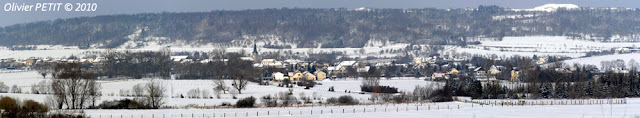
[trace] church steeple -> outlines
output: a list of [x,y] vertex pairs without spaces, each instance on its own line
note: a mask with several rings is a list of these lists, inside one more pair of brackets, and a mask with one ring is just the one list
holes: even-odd
[[256,43],[254,39],[253,53],[252,51],[253,54],[257,54],[258,53]]
[[254,61],[255,62],[259,62],[259,60],[258,53],[259,55],[257,48],[255,40],[254,39],[254,44],[253,48],[252,57]]

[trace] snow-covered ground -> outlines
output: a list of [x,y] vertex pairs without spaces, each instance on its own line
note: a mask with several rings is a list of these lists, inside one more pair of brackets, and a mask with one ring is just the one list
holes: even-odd
[[624,62],[628,62],[632,59],[633,59],[637,62],[638,61],[640,61],[640,53],[631,53],[629,54],[618,54],[612,55],[596,56],[583,58],[579,58],[567,60],[564,61],[564,63],[569,64],[571,65],[575,63],[579,64],[588,65],[594,65],[602,69],[601,64],[602,61],[611,61],[620,59],[626,61]]
[[[180,107],[189,105],[208,106],[218,105],[224,102],[236,103],[237,99],[233,99],[230,93],[221,95],[221,99],[216,99],[213,90],[214,84],[212,80],[160,80],[167,89],[166,94],[170,95],[173,86],[174,99],[167,99],[167,105]],[[306,97],[313,97],[315,95],[322,100],[332,97],[338,97],[344,95],[350,95],[362,102],[371,102],[366,99],[371,98],[370,94],[359,94],[360,90],[361,80],[328,80],[320,81],[321,85],[317,85],[309,90],[302,87],[296,87],[292,88],[295,96],[299,98],[300,93],[304,93]],[[16,85],[22,89],[22,93],[18,94],[12,93],[0,93],[0,96],[8,96],[32,99],[40,102],[44,102],[46,95],[31,94],[31,85],[36,84],[42,81],[51,81],[49,76],[45,80],[37,72],[31,71],[23,72],[0,73],[0,82],[4,82],[8,86]],[[130,98],[125,95],[120,95],[121,90],[131,90],[134,85],[139,84],[143,84],[149,81],[149,79],[115,79],[111,80],[100,80],[97,82],[101,83],[103,96],[100,101]],[[412,91],[417,86],[441,86],[442,83],[429,81],[425,81],[421,78],[394,78],[390,80],[384,79],[380,81],[380,85],[386,85],[396,87],[401,91]],[[289,88],[281,87],[274,85],[265,86],[254,83],[249,83],[248,87],[244,91],[236,97],[241,98],[252,96],[255,97],[261,97],[267,95],[274,95],[280,92],[284,92],[289,90]],[[199,99],[179,98],[180,95],[187,96],[187,92],[193,89],[206,90],[213,99]],[[327,91],[332,85],[336,92]],[[232,82],[226,79],[226,84],[230,87]]]
[[[459,102],[427,103],[392,104],[329,106],[297,107],[251,108],[198,109],[194,108],[172,109],[140,110],[84,110],[84,114],[94,117],[152,118],[167,117],[215,117],[260,117],[368,117],[410,117],[455,117],[530,117],[534,118],[545,117],[635,117],[640,115],[640,98],[629,98],[627,104],[567,105],[545,105],[501,106],[483,105]],[[350,95],[362,102],[366,103],[371,95],[358,93],[361,80],[326,80],[319,82],[323,84],[307,90],[299,87],[294,87],[294,96],[298,97],[303,91],[307,97],[312,97],[314,93],[323,100],[330,97],[337,97],[343,95]],[[47,95],[29,94],[31,85],[50,78],[44,79],[35,72],[30,71],[24,72],[10,72],[0,73],[0,81],[10,86],[15,85],[19,86],[23,89],[23,93],[0,93],[0,96],[9,96],[21,99],[30,99],[43,102]],[[118,96],[120,90],[129,90],[136,84],[148,81],[142,78],[141,80],[101,80],[103,96],[100,101],[127,98]],[[212,80],[166,80],[162,83],[168,88],[173,84],[174,93],[186,95],[187,90],[198,88],[212,91]],[[221,99],[197,99],[179,98],[167,99],[167,106],[209,106],[218,105],[223,102],[229,102],[233,103],[238,99],[232,99],[230,94],[224,94]],[[411,78],[395,78],[391,80],[381,80],[381,84],[397,87],[402,91],[412,91],[415,86],[420,85],[424,86],[428,85],[437,86],[443,84],[440,83]],[[251,83],[242,94],[238,95],[239,98],[250,96],[258,97],[288,90],[288,88],[273,86],[264,86]],[[529,102],[534,101],[554,101],[558,103],[565,102],[570,100],[525,100]],[[520,100],[473,100],[477,102],[488,101],[506,101],[515,102]],[[327,91],[330,86],[335,86],[335,92]],[[232,83],[227,80],[227,84]],[[171,91],[168,89],[167,94]]]
[[456,47],[455,51],[458,53],[464,53],[490,55],[495,54],[499,56],[509,56],[518,55],[522,56],[543,55],[558,55],[572,57],[579,57],[584,56],[587,52],[596,51],[609,50],[613,48],[632,47],[640,46],[640,42],[619,43],[603,42],[580,40],[575,40],[562,36],[526,36],[522,37],[504,37],[502,41],[482,40],[480,45],[472,45],[465,48]]
[[[564,117],[603,118],[631,118],[640,116],[640,98],[627,98],[628,104],[602,104],[580,105],[513,105],[483,105],[459,102],[427,103],[391,104],[367,105],[331,106],[297,107],[254,108],[232,109],[171,109],[149,110],[84,110],[86,114],[93,117],[118,117],[131,118],[174,117],[193,117],[197,118],[210,117],[298,117],[302,118],[315,117],[333,117],[380,118],[398,117],[409,118],[440,117],[455,118],[467,118],[471,117],[486,118],[511,118],[516,117],[521,118]],[[554,101],[552,100],[526,100],[529,101]],[[598,101],[596,98],[591,101]],[[554,100],[558,102],[564,100]]]
[[540,6],[530,9],[511,9],[514,11],[541,11],[552,12],[556,11],[560,9],[572,10],[579,9],[580,7],[574,4],[546,4],[541,6]]

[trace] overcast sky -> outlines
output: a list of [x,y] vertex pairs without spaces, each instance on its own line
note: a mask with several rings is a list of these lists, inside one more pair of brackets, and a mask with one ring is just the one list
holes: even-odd
[[[0,0],[2,4],[3,8],[0,12],[0,26],[6,26],[21,23],[48,20],[54,20],[60,18],[67,18],[87,16],[118,14],[152,13],[163,12],[191,12],[200,11],[223,10],[260,9],[267,8],[281,8],[285,7],[292,8],[357,8],[361,7],[378,8],[475,8],[480,5],[496,5],[508,8],[531,8],[549,3],[575,4],[581,7],[613,7],[640,8],[640,0]],[[6,3],[33,4],[39,2],[50,2],[73,3],[77,2],[92,3],[97,3],[98,7],[96,12],[8,12],[4,10]]]

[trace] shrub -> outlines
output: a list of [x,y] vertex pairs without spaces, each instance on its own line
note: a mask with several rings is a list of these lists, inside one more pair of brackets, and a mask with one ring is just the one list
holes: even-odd
[[331,104],[338,104],[338,99],[334,97],[330,98],[329,97],[326,101],[326,103]]
[[46,114],[49,110],[47,106],[39,103],[32,100],[27,100],[20,104],[16,99],[8,97],[2,97],[0,100],[0,109],[4,110],[2,117],[7,117],[12,118],[16,117],[23,118],[42,118],[46,117]]
[[129,99],[124,99],[120,100],[106,101],[102,103],[98,106],[98,107],[102,109],[148,109],[149,107],[135,100]]
[[263,96],[261,100],[263,104],[267,107],[276,107],[277,105],[277,98],[273,97],[270,95],[265,95],[267,96]]
[[48,118],[90,118],[86,116],[82,113],[67,113],[55,112],[57,113],[53,113],[49,114]]
[[17,85],[13,85],[11,89],[11,93],[22,93],[21,87],[20,89]]
[[8,93],[10,89],[8,85],[7,87],[6,83],[5,85],[4,82],[0,82],[0,93]]
[[227,102],[222,102],[220,106],[231,106],[231,103]]
[[361,90],[365,92],[383,93],[398,93],[398,92],[397,88],[389,86],[367,86],[361,85]]
[[297,82],[297,85],[300,86],[305,86],[305,89],[311,88],[315,86],[316,82],[312,80],[307,80],[305,79],[302,81]]
[[237,107],[245,108],[246,107],[254,107],[256,99],[252,96],[246,98],[244,98],[237,101],[236,106]]
[[282,91],[284,92],[279,92],[278,94],[278,98],[280,101],[282,106],[287,106],[297,103],[297,101],[298,101],[296,97],[292,95],[292,90],[291,88],[289,92]]
[[19,108],[17,100],[9,97],[3,97],[1,98],[0,99],[0,109],[4,110],[2,117],[11,117],[9,118],[17,117],[17,114],[19,110]]
[[340,96],[338,99],[338,103],[340,104],[344,104],[351,105],[358,104],[358,100],[354,99],[352,96],[344,95],[345,96]]
[[25,112],[32,112],[41,113],[45,113],[49,111],[48,106],[45,105],[32,100],[26,100],[23,102],[22,111]]

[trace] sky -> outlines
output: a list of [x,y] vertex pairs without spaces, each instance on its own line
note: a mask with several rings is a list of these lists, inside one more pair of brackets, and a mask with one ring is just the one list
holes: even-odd
[[[438,8],[442,9],[453,8],[475,8],[481,5],[496,5],[507,8],[518,8],[516,9],[531,8],[549,3],[566,4],[575,4],[581,7],[611,7],[640,8],[640,0],[0,0],[3,9],[0,9],[0,27],[23,23],[69,18],[78,17],[105,15],[122,14],[150,13],[171,12],[203,12],[215,10],[236,10],[253,9],[276,8],[358,8],[362,7],[373,8]],[[63,5],[67,3],[95,3],[97,7],[95,11],[88,12],[74,11],[66,12],[62,6],[61,11],[34,12],[14,11],[6,11],[7,7],[7,3],[29,4],[34,5],[37,3],[62,3]]]

